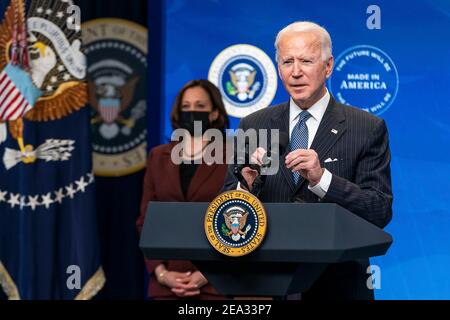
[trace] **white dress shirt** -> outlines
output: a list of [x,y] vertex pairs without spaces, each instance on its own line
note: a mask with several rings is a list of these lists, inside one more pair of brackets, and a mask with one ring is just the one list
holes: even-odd
[[[317,102],[307,110],[312,116],[305,122],[308,128],[308,148],[310,148],[314,139],[322,119],[329,103],[330,99],[330,95],[327,89],[325,95]],[[326,168],[322,177],[318,184],[312,187],[309,184],[308,189],[322,199],[326,194],[332,181],[332,175]],[[292,98],[290,99],[289,122],[289,138],[291,139],[292,132],[299,119],[299,116],[302,111],[295,103]],[[237,190],[244,190],[238,182]]]
[[[306,122],[308,130],[308,148],[310,148],[313,142],[320,124],[324,115],[330,100],[330,95],[328,89],[323,97],[307,110],[311,115],[311,116]],[[324,173],[319,183],[312,187],[309,184],[308,189],[317,195],[318,197],[323,198],[326,194],[328,190],[331,183],[332,175],[326,168]],[[299,120],[299,116],[302,111],[295,103],[291,97],[290,103],[289,120],[289,136],[291,140],[292,131]]]

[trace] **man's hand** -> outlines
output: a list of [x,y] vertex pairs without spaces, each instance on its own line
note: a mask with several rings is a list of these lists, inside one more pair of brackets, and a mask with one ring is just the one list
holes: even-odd
[[[246,167],[241,170],[242,175],[245,179],[250,188],[251,189],[247,191],[251,191],[253,184],[255,180],[258,176],[258,171],[250,168],[251,167]],[[251,155],[250,159],[250,163],[256,164],[260,166],[263,164],[263,158],[266,153],[266,150],[260,147],[255,150],[255,152]]]
[[293,172],[299,172],[301,176],[305,179],[309,181],[311,187],[313,187],[319,183],[321,179],[324,172],[324,169],[321,167],[318,155],[314,150],[297,149],[289,153],[286,157],[286,167]]
[[178,285],[170,290],[179,297],[190,297],[195,296],[200,294],[200,288],[207,284],[208,282],[204,276],[198,271],[194,271],[189,277],[183,278],[183,280],[178,281]]

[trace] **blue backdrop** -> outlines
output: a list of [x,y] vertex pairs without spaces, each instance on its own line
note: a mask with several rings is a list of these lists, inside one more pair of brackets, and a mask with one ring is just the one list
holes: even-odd
[[[336,58],[349,48],[360,45],[369,45],[380,49],[391,58],[398,72],[398,92],[391,106],[380,115],[387,123],[390,134],[394,199],[394,218],[386,230],[394,236],[394,243],[386,256],[372,259],[372,263],[381,267],[381,289],[376,290],[376,298],[381,299],[450,299],[450,228],[450,209],[448,203],[450,184],[450,115],[449,100],[447,91],[450,81],[450,65],[446,59],[450,54],[450,2],[446,0],[377,1],[381,14],[381,30],[369,30],[365,24],[370,15],[365,12],[371,1],[287,1],[249,0],[245,1],[199,0],[174,0],[166,2],[161,20],[153,20],[153,27],[162,29],[163,43],[159,52],[153,51],[153,57],[162,63],[160,116],[164,122],[159,131],[152,134],[161,136],[160,142],[166,142],[171,132],[168,116],[176,93],[187,80],[198,78],[207,78],[209,69],[216,56],[227,47],[237,44],[251,44],[265,51],[275,64],[273,43],[277,32],[289,23],[300,20],[309,20],[321,24],[330,32],[333,42],[333,53]],[[278,89],[272,104],[286,101],[288,97],[279,80]],[[232,118],[232,126],[236,127],[240,119]]]

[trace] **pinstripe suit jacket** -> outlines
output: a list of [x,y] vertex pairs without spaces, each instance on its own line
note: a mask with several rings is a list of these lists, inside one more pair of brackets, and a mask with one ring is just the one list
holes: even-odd
[[[290,150],[280,157],[280,169],[276,175],[268,176],[259,198],[264,202],[296,202],[294,201],[336,203],[379,227],[385,227],[392,217],[392,200],[390,165],[390,154],[387,129],[383,120],[357,108],[342,105],[331,98],[310,149],[317,151],[322,167],[332,172],[332,181],[326,195],[322,200],[309,190],[307,181],[301,180],[297,186],[294,185],[292,173],[285,167],[285,156]],[[368,260],[330,265],[311,290],[303,295],[303,299],[316,298],[373,299],[373,292],[368,290],[366,285]],[[242,119],[240,126],[243,130],[252,129],[278,129],[282,132],[289,133],[289,103],[285,103],[256,112]],[[237,181],[230,165],[223,189],[229,190],[237,188]],[[339,160],[323,163],[328,158]]]

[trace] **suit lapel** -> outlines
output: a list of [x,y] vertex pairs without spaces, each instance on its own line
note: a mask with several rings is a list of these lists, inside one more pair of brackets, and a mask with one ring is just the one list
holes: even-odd
[[166,173],[167,177],[167,181],[172,181],[174,182],[171,189],[171,192],[173,192],[173,196],[177,199],[184,199],[184,196],[181,187],[180,173],[179,166],[173,163],[172,159],[171,158],[171,152],[175,144],[173,144],[171,148],[167,150],[169,151],[164,152],[164,164],[166,164],[164,171]]
[[[320,162],[323,163],[325,155],[330,149],[339,139],[343,135],[346,130],[345,120],[345,116],[343,112],[343,108],[338,105],[332,97],[331,98],[329,104],[320,124],[317,132],[310,149],[315,150],[319,157]],[[294,191],[297,192],[301,188],[306,181],[304,178],[297,186]]]
[[[283,105],[279,107],[279,109],[273,116],[271,120],[271,128],[278,128],[282,132],[286,132],[289,136],[289,101]],[[279,160],[280,170],[284,178],[293,192],[295,190],[295,186],[293,181],[292,172],[286,168],[285,162],[285,158],[289,151],[289,147],[287,147],[284,154],[280,156],[280,162]]]

